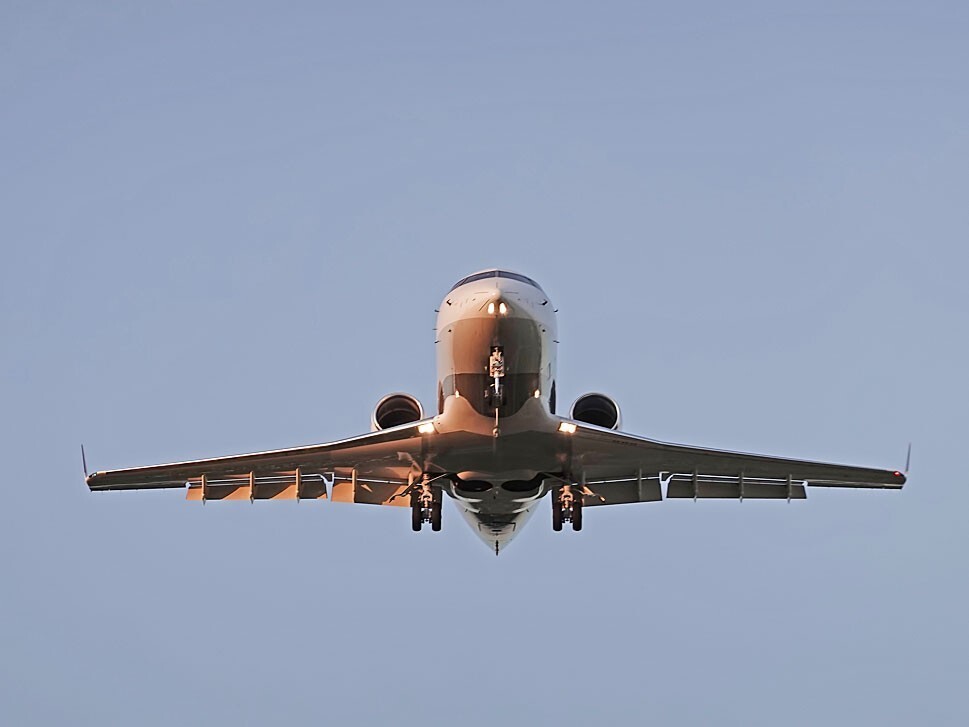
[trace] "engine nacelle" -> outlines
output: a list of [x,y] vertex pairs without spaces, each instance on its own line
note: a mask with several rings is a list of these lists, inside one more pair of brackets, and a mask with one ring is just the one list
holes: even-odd
[[614,430],[619,430],[621,426],[621,412],[617,403],[609,396],[599,393],[589,393],[581,396],[573,403],[570,413],[572,419],[593,425]]
[[407,393],[392,393],[382,398],[376,405],[371,418],[371,431],[378,431],[409,423],[418,421],[424,418],[423,408],[419,400]]

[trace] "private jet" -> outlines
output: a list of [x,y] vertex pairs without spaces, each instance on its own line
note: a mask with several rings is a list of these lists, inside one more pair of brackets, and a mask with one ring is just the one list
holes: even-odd
[[438,309],[436,333],[437,391],[436,414],[427,417],[419,399],[404,392],[383,396],[372,412],[370,433],[328,443],[199,460],[86,473],[86,481],[91,491],[183,488],[192,501],[330,499],[334,501],[409,508],[413,530],[441,531],[443,499],[450,497],[473,530],[497,554],[520,531],[546,495],[551,500],[551,529],[581,531],[586,508],[681,498],[805,500],[807,486],[900,489],[907,479],[903,472],[726,451],[661,442],[622,431],[620,406],[603,392],[579,395],[566,417],[556,413],[556,311],[544,290],[528,276],[495,268],[464,277],[451,287]]

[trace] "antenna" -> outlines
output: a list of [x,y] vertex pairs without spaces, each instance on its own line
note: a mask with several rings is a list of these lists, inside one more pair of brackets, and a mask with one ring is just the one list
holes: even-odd
[[910,467],[911,455],[912,449],[912,445],[910,441],[908,448],[906,459],[905,468],[904,473],[908,474]]
[[88,476],[88,470],[84,448],[83,444],[81,446],[82,462],[83,470],[86,479]]

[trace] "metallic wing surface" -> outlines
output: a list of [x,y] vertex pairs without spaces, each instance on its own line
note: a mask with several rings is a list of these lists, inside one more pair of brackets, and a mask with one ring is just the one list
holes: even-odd
[[662,442],[573,421],[575,431],[570,435],[572,472],[586,488],[584,505],[594,505],[661,500],[663,489],[667,498],[802,499],[806,497],[805,486],[900,489],[907,478],[901,472],[710,449]]
[[335,442],[215,458],[96,472],[86,478],[91,491],[173,488],[188,488],[188,499],[214,500],[223,499],[324,499],[329,496],[336,500],[377,504],[410,505],[409,501],[403,494],[421,459],[425,439],[418,430],[420,421]]

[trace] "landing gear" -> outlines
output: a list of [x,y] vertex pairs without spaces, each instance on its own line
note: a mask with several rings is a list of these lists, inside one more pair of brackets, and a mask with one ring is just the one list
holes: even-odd
[[572,523],[572,529],[579,532],[582,528],[582,516],[583,504],[582,495],[573,491],[571,485],[566,485],[557,491],[553,491],[552,500],[552,527],[554,531],[561,531],[563,527],[563,522],[568,521]]
[[440,488],[432,488],[428,483],[423,483],[411,493],[412,531],[420,532],[424,523],[430,523],[432,531],[440,531],[442,526],[442,494]]
[[421,531],[424,520],[423,511],[419,504],[414,504],[412,496],[411,513],[412,511],[412,529],[415,533]]
[[500,435],[499,420],[500,407],[505,404],[505,393],[503,381],[506,372],[503,346],[492,346],[489,359],[489,375],[493,382],[484,392],[486,405],[494,409],[495,415],[495,424],[493,430],[493,435],[496,439]]

